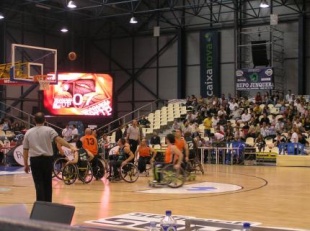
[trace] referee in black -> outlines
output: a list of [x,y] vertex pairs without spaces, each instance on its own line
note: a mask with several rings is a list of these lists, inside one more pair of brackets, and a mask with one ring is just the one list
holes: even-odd
[[36,192],[36,201],[43,201],[52,202],[52,182],[53,160],[53,153],[52,142],[54,141],[66,147],[71,149],[72,152],[78,150],[58,135],[56,131],[52,128],[44,125],[45,121],[45,115],[41,112],[36,113],[34,118],[36,126],[28,130],[25,135],[23,143],[24,169],[26,173],[30,173],[30,168],[28,162],[28,156],[30,156],[30,162],[32,175],[35,186]]

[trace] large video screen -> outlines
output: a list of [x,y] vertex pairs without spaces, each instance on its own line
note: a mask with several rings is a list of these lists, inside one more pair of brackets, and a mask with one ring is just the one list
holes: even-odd
[[44,107],[51,115],[70,115],[93,116],[103,116],[108,117],[112,116],[113,111],[112,108],[113,84],[112,77],[106,74],[84,73],[58,73],[58,84],[54,85],[50,85],[49,90],[44,90]]

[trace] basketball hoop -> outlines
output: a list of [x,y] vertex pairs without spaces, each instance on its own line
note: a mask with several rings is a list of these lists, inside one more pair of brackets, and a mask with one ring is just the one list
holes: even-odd
[[39,83],[39,90],[49,90],[50,82],[47,78],[47,75],[35,75],[34,77],[34,81]]
[[49,90],[50,82],[51,81],[45,80],[39,80],[39,86],[40,84],[39,89],[42,90]]

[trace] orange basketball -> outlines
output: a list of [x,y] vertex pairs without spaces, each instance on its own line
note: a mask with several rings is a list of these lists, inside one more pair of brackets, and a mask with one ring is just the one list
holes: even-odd
[[76,53],[74,52],[70,52],[68,55],[69,60],[74,61],[77,57]]

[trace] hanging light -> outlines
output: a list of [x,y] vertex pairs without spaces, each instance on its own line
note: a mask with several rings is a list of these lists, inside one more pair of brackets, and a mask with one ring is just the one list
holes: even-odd
[[68,31],[69,30],[65,27],[63,27],[60,31],[63,33],[67,33]]
[[130,20],[130,23],[133,24],[137,24],[139,22],[137,20],[133,15]]
[[269,6],[268,2],[266,1],[268,0],[261,0],[260,7],[261,8],[268,8]]
[[73,9],[77,7],[77,6],[75,2],[71,0],[71,1],[68,2],[67,7]]

